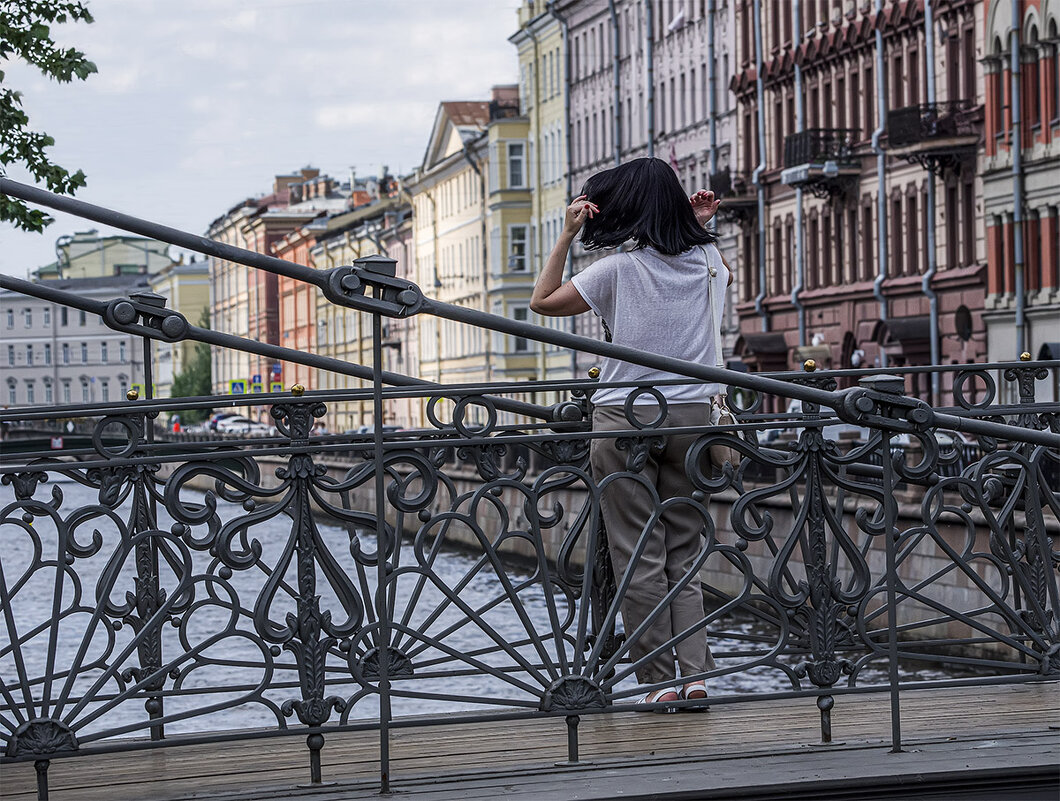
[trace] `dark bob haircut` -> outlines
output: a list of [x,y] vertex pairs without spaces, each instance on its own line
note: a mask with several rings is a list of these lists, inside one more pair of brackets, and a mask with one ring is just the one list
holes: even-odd
[[599,213],[585,222],[581,234],[583,246],[587,249],[615,248],[630,240],[634,241],[636,249],[651,247],[664,254],[677,255],[697,246],[716,242],[716,236],[698,223],[688,197],[670,165],[658,158],[639,158],[590,176],[580,192],[599,208]]

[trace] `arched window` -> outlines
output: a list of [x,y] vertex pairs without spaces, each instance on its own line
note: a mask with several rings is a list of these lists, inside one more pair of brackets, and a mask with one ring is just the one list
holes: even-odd
[[1051,87],[1050,110],[1051,114],[1050,119],[1051,123],[1054,127],[1060,124],[1060,33],[1056,19],[1049,21],[1048,37],[1051,43],[1051,68],[1050,73]]
[[1040,72],[1038,42],[1038,27],[1032,24],[1028,33],[1026,52],[1034,53],[1034,60],[1020,65],[1023,72],[1024,100],[1024,111],[1029,129],[1031,133],[1030,143],[1032,144],[1034,135],[1041,127],[1041,106],[1044,99],[1041,94]]

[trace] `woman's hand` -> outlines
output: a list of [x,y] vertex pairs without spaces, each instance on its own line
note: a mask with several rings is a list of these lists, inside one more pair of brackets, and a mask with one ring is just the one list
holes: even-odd
[[584,224],[586,220],[594,216],[599,210],[596,205],[586,199],[587,195],[581,195],[573,200],[566,210],[564,226],[564,232],[572,236],[577,234]]
[[698,223],[703,227],[713,217],[721,203],[720,198],[716,198],[713,191],[700,190],[690,197],[690,201]]

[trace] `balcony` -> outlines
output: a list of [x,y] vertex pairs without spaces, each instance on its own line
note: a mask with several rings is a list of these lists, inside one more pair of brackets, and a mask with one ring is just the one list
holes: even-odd
[[817,197],[829,197],[843,193],[860,173],[860,161],[854,154],[854,147],[861,133],[856,129],[828,129],[816,128],[786,136],[784,144],[784,169],[781,175],[781,183],[811,191]]
[[933,173],[940,176],[947,172],[960,170],[974,155],[980,138],[978,128],[979,108],[970,101],[959,100],[941,103],[923,104],[896,109],[888,113],[887,122],[888,151],[892,155],[919,164]]
[[718,215],[721,219],[742,223],[747,222],[754,218],[757,210],[757,197],[749,176],[743,173],[734,173],[727,168],[719,172],[710,174],[710,188],[723,202],[719,208]]

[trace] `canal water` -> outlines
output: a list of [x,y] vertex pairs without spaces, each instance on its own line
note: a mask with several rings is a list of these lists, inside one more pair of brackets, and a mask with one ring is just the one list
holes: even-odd
[[[51,711],[60,718],[78,723],[78,731],[144,736],[143,698],[133,698],[135,676],[106,669],[116,660],[123,669],[137,665],[131,621],[114,630],[93,613],[100,577],[118,569],[109,597],[114,605],[132,603],[135,569],[131,559],[107,568],[129,510],[128,500],[113,513],[101,509],[74,528],[74,540],[84,548],[95,540],[102,545],[98,552],[62,566],[63,582],[56,582],[55,527],[45,514],[25,523],[9,486],[0,487],[0,584],[9,606],[0,625],[0,676],[9,689],[21,676],[56,675],[53,683],[35,682],[33,697],[70,698]],[[479,556],[455,549],[440,549],[431,564],[432,582],[413,570],[394,583],[395,618],[414,631],[427,631],[436,641],[433,645],[406,634],[400,645],[417,663],[417,679],[395,682],[392,708],[395,716],[439,714],[512,705],[536,708],[536,698],[518,683],[527,679],[524,671],[512,670],[504,676],[484,676],[454,654],[463,654],[502,670],[513,667],[513,658],[496,647],[496,640],[516,644],[527,665],[540,665],[541,655],[527,639],[528,630],[539,633],[545,653],[554,658],[558,647],[547,636],[571,609],[563,596],[548,598],[538,582],[527,582],[513,605],[501,582],[517,587],[531,576],[524,567],[507,565],[499,573]],[[197,692],[165,698],[166,728],[169,733],[269,727],[297,721],[282,710],[283,702],[300,697],[293,656],[285,651],[270,655],[255,631],[254,608],[265,603],[268,619],[280,626],[297,610],[293,601],[294,567],[284,572],[285,582],[269,592],[269,571],[253,567],[232,572],[226,581],[204,580],[196,586],[196,604],[163,629],[163,660],[184,652],[194,654],[177,665],[167,686]],[[714,695],[765,693],[793,689],[788,674],[774,666],[756,666],[753,654],[774,634],[749,616],[728,616],[719,621],[709,640],[720,669],[734,669],[709,682]],[[358,598],[375,597],[375,567],[357,569],[346,528],[321,519],[317,526],[342,575],[349,576]],[[290,536],[290,519],[281,514],[233,536],[237,551],[258,541],[264,564],[280,563]],[[38,488],[36,500],[49,500],[54,486],[62,493],[61,517],[72,523],[75,511],[98,504],[97,490],[62,480]],[[329,690],[346,699],[356,689],[342,660],[332,653],[328,662]],[[346,709],[346,721],[378,717],[378,696],[369,692]],[[343,623],[336,587],[321,577],[317,588],[322,608],[333,610],[336,625]],[[201,576],[219,573],[212,555],[203,551],[191,551],[192,571]],[[943,678],[950,674],[918,665],[902,665],[903,680]],[[471,624],[443,588],[458,588],[459,602],[481,613],[483,624]],[[249,515],[244,507],[220,500],[217,507],[222,523]],[[859,674],[858,684],[884,684],[886,671],[870,665]],[[638,696],[636,680],[630,675],[612,690],[628,702]],[[402,566],[416,565],[410,541],[403,542],[398,562]],[[182,497],[188,503],[203,503],[203,494],[187,490]],[[159,506],[159,527],[167,530],[174,521]],[[428,677],[432,658],[436,669],[464,674]],[[374,550],[374,536],[359,535],[366,551]],[[404,690],[423,695],[457,697],[400,697]],[[58,583],[61,587],[60,614],[55,615]],[[192,534],[202,537],[206,527],[197,527]]]

